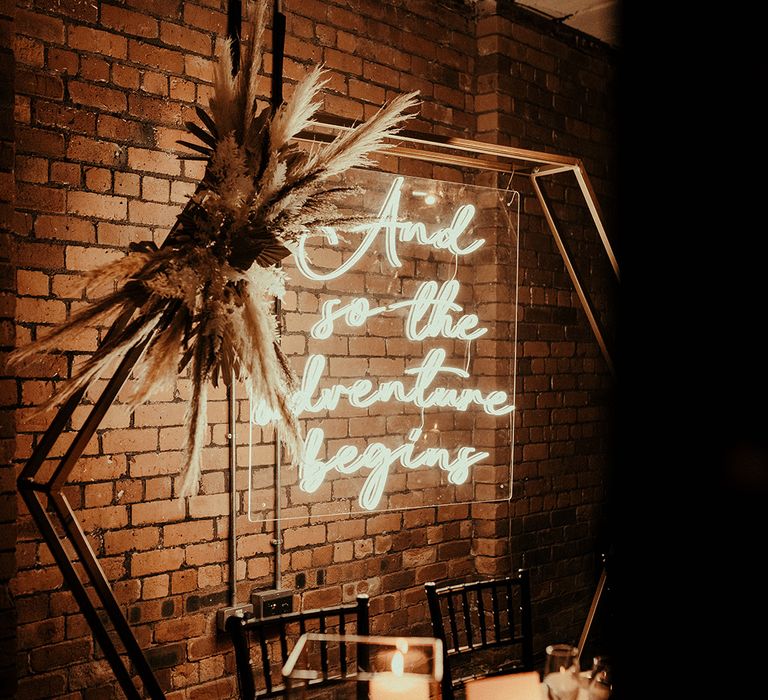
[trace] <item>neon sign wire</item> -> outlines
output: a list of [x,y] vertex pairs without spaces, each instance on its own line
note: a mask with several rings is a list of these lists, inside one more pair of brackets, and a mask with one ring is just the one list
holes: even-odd
[[[422,282],[411,299],[372,308],[367,297],[356,297],[344,305],[340,299],[325,300],[320,311],[320,319],[310,328],[310,337],[319,341],[331,338],[337,326],[362,327],[373,317],[405,310],[404,335],[412,342],[441,338],[466,342],[466,362],[463,368],[445,366],[447,354],[443,348],[431,348],[418,366],[403,370],[413,381],[389,380],[376,385],[368,378],[318,388],[328,360],[323,354],[312,354],[307,357],[300,390],[294,396],[294,409],[299,415],[333,411],[343,399],[350,405],[362,409],[394,400],[419,407],[422,425],[409,431],[407,441],[393,449],[379,442],[371,442],[362,450],[353,445],[343,445],[327,460],[320,459],[326,437],[322,428],[309,428],[305,438],[305,455],[299,468],[299,488],[311,494],[321,487],[328,473],[354,474],[364,469],[369,470],[358,500],[364,511],[376,510],[384,493],[391,468],[398,462],[406,471],[433,466],[447,473],[448,483],[458,485],[465,483],[473,466],[490,455],[471,446],[459,446],[453,458],[444,447],[417,448],[417,442],[422,436],[427,408],[438,407],[464,411],[476,406],[492,416],[508,416],[511,442],[509,497],[511,493],[514,441],[514,405],[508,402],[506,392],[496,390],[485,393],[473,388],[456,389],[433,384],[442,375],[470,378],[471,343],[488,332],[475,314],[467,313],[456,300],[461,286],[456,279],[459,258],[471,254],[485,243],[484,239],[476,239],[466,244],[460,239],[467,234],[476,211],[472,204],[460,204],[449,225],[429,233],[424,223],[402,220],[399,213],[404,177],[396,176],[391,185],[374,223],[360,230],[364,235],[356,250],[333,271],[321,273],[311,267],[304,239],[298,244],[294,257],[298,270],[311,281],[324,282],[340,277],[354,268],[377,239],[382,240],[388,262],[394,269],[403,266],[397,251],[397,242],[407,242],[450,252],[455,261],[452,278],[440,285],[434,280]],[[500,202],[510,233],[514,232],[515,260],[518,246],[519,218],[519,193],[511,190],[511,199]],[[249,397],[249,444],[252,448],[253,425],[266,425],[273,416]],[[515,321],[511,370],[512,397],[515,397],[517,326]],[[331,244],[338,244],[339,238],[333,229],[324,229],[323,234]],[[248,489],[248,518],[253,521],[264,521],[252,518],[252,490]],[[249,448],[248,467],[249,486],[252,482],[252,456]],[[515,264],[515,309],[517,301],[518,268]],[[516,221],[512,222],[508,209],[516,204]]]

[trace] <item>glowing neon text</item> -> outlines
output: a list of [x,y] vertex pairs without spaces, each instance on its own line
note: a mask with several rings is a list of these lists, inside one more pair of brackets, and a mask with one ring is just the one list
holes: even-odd
[[325,301],[321,310],[321,319],[311,329],[312,338],[321,340],[329,338],[333,334],[335,320],[343,318],[348,325],[355,327],[363,326],[368,319],[385,312],[404,308],[408,308],[405,332],[407,339],[417,342],[429,338],[439,337],[471,341],[487,333],[487,328],[477,328],[479,320],[476,314],[464,314],[456,320],[449,314],[463,311],[463,307],[455,302],[460,289],[459,281],[452,280],[441,285],[439,289],[436,281],[423,282],[419,287],[413,299],[394,303],[381,307],[371,308],[367,298],[357,297],[343,307],[339,299]]
[[[476,208],[470,204],[461,205],[456,212],[450,225],[429,235],[423,222],[398,221],[402,185],[404,181],[404,177],[396,177],[374,224],[364,227],[366,232],[360,244],[353,254],[336,269],[324,274],[316,272],[309,267],[305,246],[305,237],[300,240],[294,257],[300,271],[308,278],[318,281],[325,281],[337,278],[351,270],[368,250],[379,235],[383,233],[385,250],[388,260],[393,267],[402,267],[397,252],[397,241],[408,242],[412,241],[433,247],[438,250],[447,250],[457,256],[463,256],[475,251],[483,245],[485,239],[477,239],[465,247],[461,247],[459,239],[466,231],[475,214]],[[332,228],[325,228],[324,233],[328,242],[332,245],[337,245],[340,240]]]
[[407,469],[413,470],[422,467],[437,467],[447,472],[449,483],[462,484],[468,478],[470,467],[488,457],[489,453],[476,450],[472,447],[460,447],[453,461],[445,448],[427,448],[420,452],[415,451],[419,430],[411,431],[410,442],[393,449],[377,442],[368,444],[362,452],[354,445],[342,446],[334,456],[325,461],[318,457],[323,448],[324,432],[319,428],[310,428],[305,439],[305,454],[300,469],[300,489],[312,494],[320,487],[329,472],[334,471],[345,474],[352,474],[364,469],[370,470],[359,496],[359,503],[365,510],[372,510],[376,508],[383,494],[392,465],[398,463]]
[[452,374],[465,379],[470,376],[464,369],[443,366],[447,355],[443,349],[437,348],[429,351],[419,366],[405,370],[405,374],[414,376],[413,385],[407,389],[401,380],[382,381],[375,389],[372,381],[368,379],[358,379],[348,386],[339,382],[328,388],[317,389],[327,362],[324,355],[310,355],[305,365],[301,388],[298,393],[296,408],[301,412],[314,413],[335,410],[343,397],[350,405],[359,408],[367,408],[376,403],[394,400],[405,403],[411,403],[420,408],[439,407],[465,411],[473,404],[482,408],[486,413],[496,416],[508,415],[515,407],[507,403],[507,393],[502,391],[492,391],[485,395],[480,389],[469,388],[459,389],[430,386],[440,373]]
[[[374,405],[394,401],[410,404],[423,411],[432,408],[447,408],[463,412],[475,407],[492,416],[507,416],[516,409],[504,391],[442,386],[440,380],[467,380],[470,376],[467,370],[446,364],[447,352],[438,346],[427,351],[419,364],[404,369],[405,379],[378,380],[364,377],[321,387],[329,360],[323,354],[314,354],[307,356],[300,389],[292,397],[292,408],[300,415],[336,410],[343,401],[355,408],[368,409]],[[473,466],[488,457],[489,453],[470,446],[458,446],[452,454],[444,447],[422,447],[417,444],[422,428],[413,428],[399,446],[390,447],[378,442],[370,442],[362,449],[350,444],[343,445],[327,459],[320,458],[326,451],[324,430],[314,427],[307,431],[302,462],[299,466],[299,487],[306,492],[316,493],[330,473],[353,474],[368,470],[359,498],[361,508],[375,510],[383,496],[389,474],[396,465],[408,470],[436,468],[447,473],[447,482],[457,485],[466,483]],[[431,280],[420,283],[412,298],[377,306],[361,295],[344,302],[338,298],[326,300],[321,306],[319,319],[310,330],[311,337],[319,341],[330,339],[343,323],[352,328],[363,328],[370,319],[380,315],[404,312],[403,336],[415,343],[442,338],[470,343],[488,332],[476,314],[464,312],[463,306],[457,302],[461,290],[459,282],[454,279],[441,283]],[[486,241],[471,238],[471,225],[476,213],[475,207],[469,203],[458,206],[448,225],[428,232],[426,223],[399,219],[404,177],[395,177],[374,222],[358,230],[362,237],[354,250],[333,270],[321,272],[311,266],[304,239],[300,240],[294,255],[299,271],[309,279],[321,282],[337,279],[355,268],[377,240],[382,247],[392,268],[402,267],[398,251],[398,244],[414,244],[446,252],[458,259],[479,249]],[[262,402],[251,405],[251,421],[262,426],[275,418]],[[331,247],[340,244],[335,229],[325,228],[322,232]],[[419,193],[427,204],[426,192]]]

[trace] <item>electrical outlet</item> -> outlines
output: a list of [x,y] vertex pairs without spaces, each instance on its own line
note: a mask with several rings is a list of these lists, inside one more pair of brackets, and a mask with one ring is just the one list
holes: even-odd
[[217,611],[217,628],[221,631],[226,631],[226,623],[229,618],[233,616],[242,617],[253,617],[253,604],[242,604],[237,606],[224,608]]
[[251,595],[251,599],[254,617],[259,618],[264,618],[285,613],[292,612],[293,594],[291,591],[273,589],[265,591],[254,591]]

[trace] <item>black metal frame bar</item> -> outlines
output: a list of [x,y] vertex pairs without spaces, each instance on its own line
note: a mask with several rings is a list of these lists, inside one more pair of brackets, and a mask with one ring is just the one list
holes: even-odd
[[[95,592],[134,669],[141,679],[146,695],[155,700],[164,700],[165,696],[115,597],[108,580],[69,502],[61,491],[86,446],[94,434],[148,343],[148,339],[130,349],[105,388],[79,432],[50,478],[45,483],[36,480],[43,463],[66,426],[84,394],[84,389],[73,395],[59,411],[30,458],[17,481],[18,489],[65,579],[127,698],[138,700],[142,697],[135,686],[130,668],[115,645],[105,623],[99,614],[86,586],[90,584]],[[84,581],[78,573],[64,543],[65,539],[71,544],[85,575]],[[119,332],[129,320],[125,313],[112,327],[110,334]],[[57,531],[57,524],[63,534]]]

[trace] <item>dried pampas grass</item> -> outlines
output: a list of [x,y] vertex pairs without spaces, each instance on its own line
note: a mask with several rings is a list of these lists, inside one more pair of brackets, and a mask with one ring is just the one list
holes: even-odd
[[296,85],[291,98],[273,113],[269,106],[256,113],[267,2],[260,0],[250,44],[243,49],[241,70],[232,76],[231,43],[225,41],[215,72],[210,114],[196,107],[201,125],[187,121],[187,128],[200,142],[179,141],[195,153],[184,157],[207,160],[206,174],[161,248],[146,242],[131,245],[126,257],[92,273],[91,279],[116,279],[117,290],[88,305],[44,338],[14,352],[9,360],[16,365],[36,354],[55,352],[88,326],[103,326],[120,319],[103,343],[44,408],[57,405],[87,387],[141,342],[147,344],[134,370],[139,383],[127,400],[133,408],[174,383],[179,373],[189,368],[193,387],[185,421],[187,441],[179,496],[198,493],[205,428],[207,385],[239,379],[256,400],[261,400],[281,424],[280,435],[294,463],[300,462],[303,443],[297,417],[290,407],[297,380],[279,344],[272,299],[284,294],[284,276],[277,266],[301,236],[323,226],[345,227],[359,222],[359,217],[344,214],[336,204],[349,188],[328,185],[329,179],[350,168],[370,165],[369,153],[386,149],[388,139],[417,104],[415,92],[397,97],[366,122],[310,152],[299,149],[292,139],[310,125],[319,107],[318,95],[325,84],[323,69],[315,67]]

